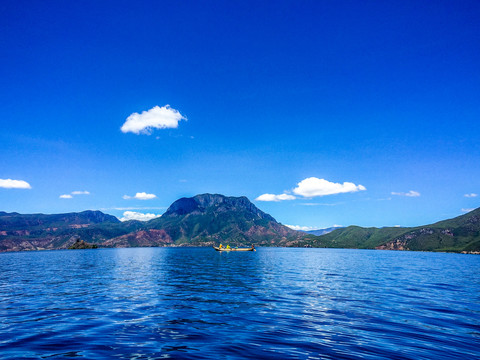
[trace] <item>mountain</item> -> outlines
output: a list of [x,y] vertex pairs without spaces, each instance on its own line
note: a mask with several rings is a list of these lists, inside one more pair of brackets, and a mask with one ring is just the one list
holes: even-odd
[[41,214],[28,214],[24,215],[13,212],[13,213],[0,212],[0,229],[4,231],[15,230],[35,230],[47,228],[63,227],[68,226],[74,228],[78,225],[85,227],[95,224],[102,223],[119,223],[120,221],[114,216],[105,214],[99,211],[93,211],[89,210],[78,213],[55,214],[51,215]]
[[113,237],[119,236],[137,230],[140,226],[141,222],[133,222],[121,223],[116,217],[97,211],[89,211],[91,210],[78,213],[56,214],[51,215],[43,214],[24,214],[0,212],[0,251],[15,251],[30,250],[53,249],[65,249],[71,246],[79,239],[97,244]]
[[261,211],[245,197],[228,197],[217,194],[203,194],[190,198],[182,198],[174,202],[161,217],[151,220],[138,232],[110,240],[108,244],[114,246],[122,246],[138,244],[145,244],[145,239],[150,239],[152,245],[169,244],[180,246],[185,245],[193,245],[202,246],[227,243],[233,246],[248,246],[252,244],[260,246],[293,246],[304,238],[305,234],[292,230],[276,221],[273,217]]
[[476,252],[480,251],[480,207],[478,209],[452,219],[441,221],[433,224],[416,227],[404,228],[395,227],[379,228],[364,228],[356,226],[351,226],[336,230],[328,234],[319,237],[314,246],[325,247],[331,247],[400,250],[433,251]]
[[307,233],[312,235],[319,236],[327,234],[337,229],[342,228],[338,226],[333,226],[335,227],[332,227],[321,229],[305,231]]
[[120,222],[116,217],[97,211],[86,211],[79,213],[58,214],[54,215],[36,214],[23,215],[16,213],[0,212],[0,251],[11,251],[53,249],[67,249],[80,240],[103,247],[170,246],[200,246],[217,245],[222,242],[235,246],[246,246],[252,244],[262,246],[295,246],[310,236],[303,233],[292,230],[276,221],[273,217],[261,211],[245,197],[228,197],[217,194],[203,194],[190,198],[182,198],[174,202],[161,217],[145,222],[134,221]]
[[393,227],[381,228],[364,228],[356,226],[341,228],[320,236],[316,236],[293,230],[279,223],[271,216],[261,211],[245,197],[229,197],[217,194],[203,194],[188,198],[182,198],[174,202],[161,217],[146,222],[134,221],[120,222],[116,217],[97,211],[49,215],[41,214],[24,214],[0,212],[0,251],[11,251],[53,249],[66,249],[73,246],[86,243],[100,247],[175,246],[209,246],[223,243],[232,246],[285,246],[376,249],[434,251],[480,252],[480,208],[455,218],[438,222],[434,224],[408,228]]

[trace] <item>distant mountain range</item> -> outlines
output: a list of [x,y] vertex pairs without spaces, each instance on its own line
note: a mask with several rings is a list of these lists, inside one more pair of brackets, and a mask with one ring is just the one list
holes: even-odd
[[146,222],[134,221],[120,222],[116,217],[97,211],[49,215],[41,214],[23,214],[0,212],[0,251],[11,251],[57,249],[66,249],[70,247],[95,245],[100,247],[177,246],[209,246],[221,243],[237,246],[284,246],[405,250],[473,252],[480,252],[480,208],[459,217],[430,225],[410,228],[365,228],[354,226],[339,228],[323,229],[313,234],[293,230],[279,223],[271,216],[261,211],[245,197],[228,197],[217,194],[204,194],[189,198],[182,198],[174,202],[161,217]]
[[306,233],[311,234],[317,236],[319,236],[327,234],[342,227],[338,226],[333,226],[335,227],[332,227],[321,229],[305,231]]
[[190,198],[182,198],[174,202],[161,217],[146,222],[134,221],[120,222],[116,217],[97,211],[51,215],[39,214],[22,215],[17,213],[0,212],[0,251],[11,251],[70,248],[78,239],[103,247],[171,246],[206,246],[217,245],[222,242],[235,246],[246,246],[252,244],[259,246],[294,246],[305,240],[306,235],[291,229],[277,222],[274,218],[260,210],[245,197],[228,197],[216,194],[203,194]]

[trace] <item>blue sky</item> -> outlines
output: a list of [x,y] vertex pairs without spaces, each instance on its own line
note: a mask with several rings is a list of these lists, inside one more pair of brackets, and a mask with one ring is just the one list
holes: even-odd
[[[314,228],[354,224],[364,226],[421,225],[453,217],[480,206],[480,127],[480,3],[476,1],[200,1],[2,1],[0,5],[0,103],[3,114],[0,135],[0,210],[27,213],[55,213],[99,209],[122,218],[125,211],[160,215],[176,198],[208,192],[236,196],[244,195],[284,224]],[[120,130],[129,117],[135,122],[129,132]]]

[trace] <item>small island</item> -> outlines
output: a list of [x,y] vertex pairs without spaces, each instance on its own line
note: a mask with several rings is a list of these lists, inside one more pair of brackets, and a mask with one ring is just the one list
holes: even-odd
[[79,239],[77,239],[74,244],[67,248],[71,250],[80,249],[96,249],[99,247],[95,244],[88,243],[83,240]]

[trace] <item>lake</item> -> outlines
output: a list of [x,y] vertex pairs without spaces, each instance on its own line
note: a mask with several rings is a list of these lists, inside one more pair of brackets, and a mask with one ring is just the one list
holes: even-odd
[[117,249],[21,252],[0,254],[0,359],[55,359],[68,358],[103,359],[243,359],[480,359],[480,256],[458,254],[332,249],[261,248],[254,252],[220,253],[210,248],[131,248]]

